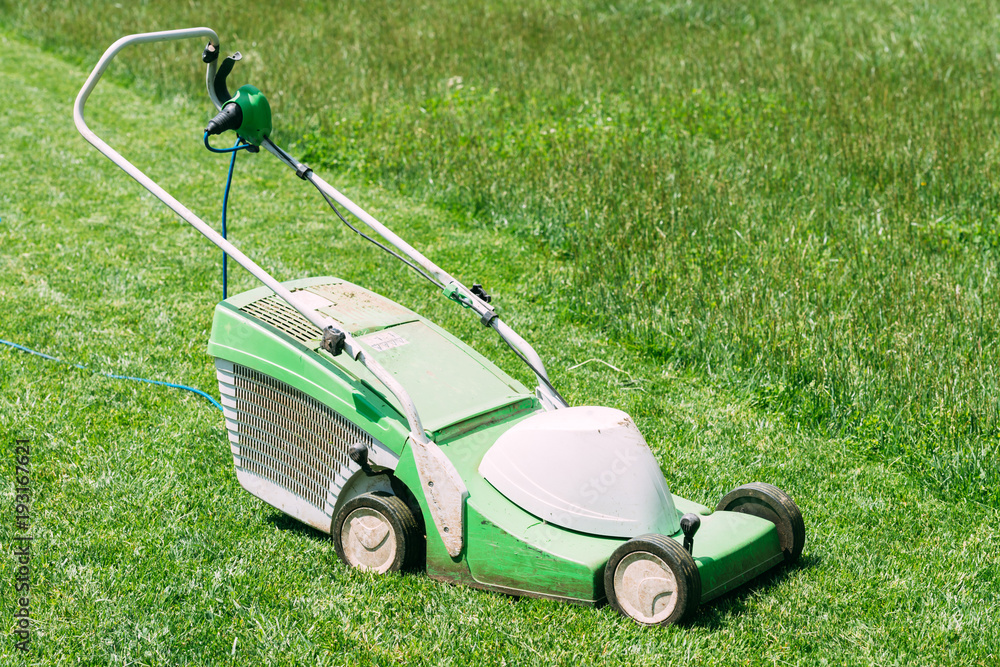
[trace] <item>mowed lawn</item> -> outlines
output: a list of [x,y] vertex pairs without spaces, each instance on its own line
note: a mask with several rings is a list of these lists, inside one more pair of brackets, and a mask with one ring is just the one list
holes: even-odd
[[[379,577],[346,570],[327,539],[242,492],[234,477],[221,416],[206,400],[185,392],[116,380],[0,347],[0,430],[5,514],[0,524],[4,627],[12,627],[14,441],[26,438],[32,447],[32,646],[27,656],[15,651],[13,635],[0,642],[2,664],[995,664],[1000,658],[996,366],[996,133],[989,6],[878,5],[852,16],[832,5],[710,3],[667,5],[490,7],[483,15],[449,4],[376,14],[384,5],[345,7],[337,28],[319,19],[332,9],[310,4],[275,14],[273,33],[260,27],[261,8],[202,18],[189,9],[46,6],[47,12],[2,4],[0,43],[0,337],[93,369],[188,384],[215,393],[214,368],[204,350],[219,285],[220,254],[83,141],[72,126],[71,102],[101,50],[124,32],[208,23],[248,58],[233,78],[264,86],[276,110],[278,141],[290,141],[353,198],[463,280],[486,284],[507,319],[535,344],[570,403],[617,406],[634,416],[676,493],[708,505],[744,481],[769,481],[791,492],[805,515],[808,535],[803,561],[703,607],[690,626],[643,630],[612,612],[490,594],[436,583],[419,574]],[[412,274],[337,224],[314,194],[269,156],[239,156],[229,218],[234,240],[280,278],[334,274],[370,287],[431,317],[527,381],[502,345]],[[227,161],[200,146],[210,106],[201,92],[200,44],[129,51],[91,100],[90,124],[209,221],[218,219]],[[649,65],[613,71],[615,38],[624,60],[652,42]],[[575,22],[581,42],[545,43]],[[664,68],[689,50],[701,56],[666,76]],[[253,286],[236,270],[231,290]],[[596,89],[607,109],[592,113]],[[466,62],[448,53],[484,54]]]

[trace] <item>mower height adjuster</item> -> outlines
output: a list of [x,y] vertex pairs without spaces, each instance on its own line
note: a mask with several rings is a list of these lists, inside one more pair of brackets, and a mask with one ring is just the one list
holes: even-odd
[[343,352],[346,342],[346,336],[344,332],[336,329],[332,326],[328,326],[324,331],[321,347],[332,355],[337,356]]

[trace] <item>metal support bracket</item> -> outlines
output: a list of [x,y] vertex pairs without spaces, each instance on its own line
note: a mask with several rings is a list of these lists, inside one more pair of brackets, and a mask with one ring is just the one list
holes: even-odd
[[464,516],[465,499],[468,495],[467,488],[453,465],[435,443],[426,440],[421,442],[411,438],[412,450],[419,478],[433,521],[449,555],[454,558],[459,556],[463,548]]

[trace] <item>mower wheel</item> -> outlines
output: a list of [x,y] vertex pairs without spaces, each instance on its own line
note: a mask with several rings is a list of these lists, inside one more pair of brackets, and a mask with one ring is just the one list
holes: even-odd
[[701,602],[701,576],[692,557],[675,539],[657,534],[647,534],[632,539],[617,548],[606,565],[604,575],[605,593],[609,603],[621,613],[642,625],[668,625],[688,620]]
[[725,511],[745,513],[771,521],[777,527],[781,547],[785,555],[785,563],[791,563],[797,560],[801,554],[805,541],[805,528],[802,514],[789,495],[777,487],[766,483],[754,482],[736,488],[724,496],[717,505],[716,511]]
[[412,511],[401,498],[381,491],[376,491],[359,495],[347,502],[335,518],[332,534],[337,555],[349,566],[382,573],[390,571],[398,571],[413,563],[420,551],[419,546],[422,536],[418,523]]

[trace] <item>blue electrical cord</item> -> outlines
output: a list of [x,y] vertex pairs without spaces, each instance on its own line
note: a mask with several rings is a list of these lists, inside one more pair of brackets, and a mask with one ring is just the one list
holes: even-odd
[[[222,208],[221,233],[223,238],[227,239],[227,208],[237,151],[244,149],[248,149],[253,145],[243,142],[242,137],[237,137],[237,140],[233,147],[228,149],[216,149],[209,144],[209,134],[205,131],[204,138],[204,144],[208,150],[214,153],[232,153],[227,177]],[[228,294],[227,284],[228,270],[227,261],[229,256],[224,251],[223,255],[222,298],[226,301]]]
[[[235,162],[238,148],[234,147],[232,154],[227,177],[222,208],[221,231],[223,238],[227,239],[227,207],[231,184],[234,171]],[[228,271],[227,266],[228,255],[224,251],[223,256],[222,297],[225,301],[228,295],[227,282]],[[237,147],[241,140],[237,138]]]
[[74,364],[12,342],[0,339],[0,344],[2,344],[39,357],[59,363],[68,363],[76,368],[93,372],[108,378],[137,381],[150,384],[185,390],[199,395],[206,399],[219,410],[223,410],[222,405],[208,394],[198,389],[184,385],[167,382],[136,377],[113,374],[100,371],[94,371],[80,364]]
[[209,135],[207,131],[204,134],[204,142],[205,146],[210,152],[217,153],[234,153],[240,150],[250,150],[254,148],[253,144],[245,143],[241,137],[238,137],[236,143],[233,147],[225,149],[218,149],[211,146],[209,142]]

